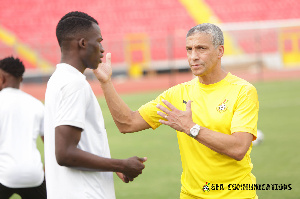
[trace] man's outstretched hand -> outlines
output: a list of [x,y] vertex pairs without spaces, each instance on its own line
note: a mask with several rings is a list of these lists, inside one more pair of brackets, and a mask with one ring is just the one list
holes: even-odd
[[98,68],[93,70],[94,73],[96,77],[100,82],[101,83],[105,83],[111,80],[112,71],[111,64],[111,53],[107,53],[106,56],[106,62],[104,63],[100,63],[98,66]]

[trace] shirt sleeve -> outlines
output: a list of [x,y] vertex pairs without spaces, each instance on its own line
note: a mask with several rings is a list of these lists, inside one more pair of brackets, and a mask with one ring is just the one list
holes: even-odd
[[233,118],[231,124],[231,133],[238,132],[247,132],[253,134],[254,136],[253,140],[255,140],[257,136],[257,125],[258,117],[259,105],[257,93],[255,87],[251,86],[244,86],[240,92],[238,99],[236,103]]
[[[58,111],[55,118],[55,127],[63,125],[68,125],[77,127],[83,129],[85,128],[85,124],[86,104],[86,96],[84,86],[78,87],[75,85],[78,89],[74,89],[74,85],[65,86],[67,87],[62,90],[62,97],[59,104],[58,105]],[[72,88],[68,87],[72,86]]]
[[162,101],[162,100],[166,100],[170,102],[171,102],[169,98],[168,99],[169,89],[161,94],[155,99],[141,106],[138,110],[143,119],[154,129],[158,128],[161,124],[159,121],[160,119],[164,119],[164,118],[158,115],[157,112],[158,111],[162,111],[155,106],[159,104],[160,104],[166,107]]

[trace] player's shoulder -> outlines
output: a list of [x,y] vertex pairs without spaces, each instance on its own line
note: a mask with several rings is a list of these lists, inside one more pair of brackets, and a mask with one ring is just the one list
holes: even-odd
[[20,91],[20,92],[22,96],[22,98],[20,95],[20,97],[26,105],[27,106],[31,106],[32,108],[35,107],[37,109],[42,109],[42,110],[44,109],[44,105],[41,101],[30,94],[25,92],[21,90]]
[[228,78],[226,78],[227,82],[231,83],[230,84],[242,87],[247,90],[256,90],[256,88],[249,82],[244,79],[241,78],[230,73],[228,74]]
[[65,98],[77,92],[85,91],[88,87],[88,83],[84,80],[80,79],[72,78],[63,86],[62,86],[60,91],[63,97],[64,98]]
[[257,91],[255,87],[249,82],[241,78],[231,74],[228,75],[230,75],[228,79],[227,77],[227,81],[234,86],[236,86],[239,91],[239,95],[241,96],[245,96],[246,98],[251,100],[257,102],[258,98]]
[[195,78],[194,78],[191,80],[186,82],[180,83],[168,89],[171,90],[177,90],[175,91],[183,89],[188,89],[195,85],[197,83],[198,79],[196,76]]
[[86,78],[82,73],[72,66],[68,64],[62,63],[58,64],[57,63],[56,69],[53,74],[50,78],[50,80],[54,81],[59,84],[59,83],[64,84],[74,84],[76,85],[81,84],[85,84]]
[[164,92],[163,95],[168,96],[170,96],[172,98],[176,98],[180,96],[184,93],[186,93],[190,91],[193,87],[194,84],[195,86],[198,80],[198,78],[195,78],[191,80],[186,82],[180,83],[171,87]]
[[25,96],[30,100],[33,102],[38,104],[42,104],[42,102],[41,101],[30,94],[23,91],[22,91]]
[[75,92],[85,88],[87,87],[87,84],[86,77],[73,67],[67,64],[58,64],[56,69],[55,71],[50,78],[47,85],[47,89],[52,90],[50,89],[58,90],[64,94],[69,95]]

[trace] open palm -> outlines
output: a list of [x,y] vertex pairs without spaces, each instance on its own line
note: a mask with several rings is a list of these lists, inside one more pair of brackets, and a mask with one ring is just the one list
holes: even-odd
[[97,69],[94,69],[93,71],[96,77],[101,83],[105,83],[109,80],[110,80],[112,74],[111,61],[111,53],[107,53],[106,56],[106,62],[104,63],[100,63]]

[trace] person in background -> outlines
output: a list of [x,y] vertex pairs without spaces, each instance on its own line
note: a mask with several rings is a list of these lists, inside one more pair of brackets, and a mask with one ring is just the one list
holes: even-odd
[[8,199],[15,193],[19,194],[24,199],[46,199],[46,189],[43,166],[40,153],[36,145],[36,140],[40,135],[43,141],[44,123],[44,106],[41,102],[30,95],[20,90],[20,85],[23,79],[25,68],[22,62],[18,58],[8,57],[0,60],[0,199]]

